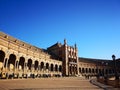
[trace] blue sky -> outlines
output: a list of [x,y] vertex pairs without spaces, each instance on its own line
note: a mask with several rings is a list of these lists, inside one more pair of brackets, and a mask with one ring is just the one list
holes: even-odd
[[118,59],[120,56],[120,25],[120,1],[118,0],[0,0],[0,30],[14,37],[31,44],[37,46],[41,48],[46,48],[56,43],[57,42],[61,42],[62,44],[65,37],[67,39],[67,43],[72,46],[76,43],[79,51],[79,56],[82,57],[90,58],[111,59],[111,54],[115,54]]

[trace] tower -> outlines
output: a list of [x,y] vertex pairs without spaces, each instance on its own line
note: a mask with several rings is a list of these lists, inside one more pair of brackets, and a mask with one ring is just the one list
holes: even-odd
[[79,72],[78,69],[79,71],[78,66],[78,52],[76,43],[73,48],[73,46],[68,46],[67,43],[66,39],[64,39],[63,52],[64,50],[63,54],[64,52],[63,61],[63,75],[68,76],[73,76],[79,74]]
[[64,50],[63,54],[64,52],[63,65],[63,71],[64,69],[63,74],[64,76],[68,76],[68,50],[67,46],[68,48],[66,39],[64,39],[63,52]]
[[63,76],[73,76],[77,74],[78,74],[78,54],[77,45],[75,44],[74,46],[70,46],[67,44],[67,40],[65,38],[64,40],[64,44],[61,44],[57,43],[52,46],[48,48],[48,51],[52,53],[52,55],[54,55],[60,58],[58,59],[62,61],[62,72]]

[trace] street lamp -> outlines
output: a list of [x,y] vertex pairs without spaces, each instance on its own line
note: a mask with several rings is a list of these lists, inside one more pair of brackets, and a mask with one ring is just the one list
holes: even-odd
[[113,55],[112,56],[114,67],[115,79],[115,80],[119,80],[119,77],[117,73],[116,66],[116,59],[115,61],[116,57],[117,56]]

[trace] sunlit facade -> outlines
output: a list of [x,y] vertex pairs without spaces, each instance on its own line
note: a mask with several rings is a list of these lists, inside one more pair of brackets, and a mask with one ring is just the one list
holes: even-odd
[[46,49],[42,49],[29,44],[19,40],[2,32],[0,32],[0,78],[33,78],[48,77],[52,77],[71,76],[94,76],[98,75],[98,72],[100,75],[105,74],[110,74],[114,73],[112,66],[110,66],[109,60],[101,60],[85,58],[78,57],[78,52],[77,45],[71,46],[68,45],[66,39],[65,39],[63,44],[57,42],[57,43],[53,45]]

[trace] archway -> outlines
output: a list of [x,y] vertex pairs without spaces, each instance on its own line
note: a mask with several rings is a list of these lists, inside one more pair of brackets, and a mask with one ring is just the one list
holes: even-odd
[[51,64],[51,71],[55,70],[54,69],[53,64]]
[[4,51],[0,50],[0,70],[2,68],[4,61],[5,55]]
[[8,62],[8,69],[10,70],[14,70],[16,67],[15,68],[16,64],[15,66],[16,62],[15,64],[16,58],[17,57],[13,54],[10,54]]
[[100,75],[102,75],[102,70],[101,69],[97,69],[99,70],[98,73]]
[[92,73],[95,73],[94,69],[92,69]]
[[28,59],[28,61],[27,65],[29,70],[31,70],[32,64],[32,59]]
[[41,68],[42,71],[44,68],[44,62],[41,62],[41,66],[40,64]]
[[81,73],[81,68],[79,68],[79,72]]
[[108,74],[108,69],[105,69],[105,74]]
[[36,71],[37,69],[38,71],[38,61],[36,59],[34,67]]
[[82,73],[85,73],[85,71],[83,67],[82,69]]
[[24,70],[24,68],[25,58],[24,57],[20,57],[18,68],[20,70]]
[[62,72],[62,67],[63,66],[59,65],[59,72]]
[[91,73],[91,69],[89,67],[89,73]]
[[98,73],[98,69],[95,69],[95,73]]
[[46,69],[49,70],[49,63],[46,63]]
[[86,67],[86,73],[88,73],[88,69]]
[[105,72],[104,73],[105,69],[102,69],[102,76],[104,76]]
[[58,71],[58,65],[56,63],[55,67],[55,71]]
[[112,74],[112,70],[110,68],[109,70],[109,74]]

